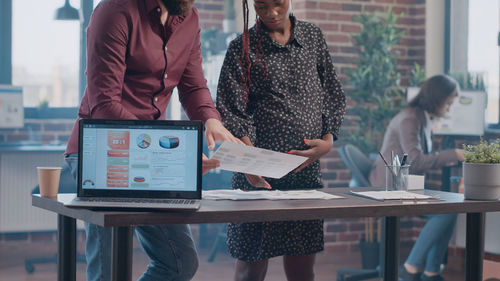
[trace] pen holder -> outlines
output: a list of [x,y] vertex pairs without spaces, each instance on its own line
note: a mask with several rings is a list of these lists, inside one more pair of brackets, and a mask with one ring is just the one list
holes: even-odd
[[386,191],[401,190],[406,191],[408,186],[408,181],[409,169],[410,165],[396,166],[390,165],[386,165]]

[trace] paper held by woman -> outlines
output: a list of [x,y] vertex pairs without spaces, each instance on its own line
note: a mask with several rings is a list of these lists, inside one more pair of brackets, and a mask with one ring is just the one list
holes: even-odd
[[230,142],[223,142],[211,158],[220,161],[220,169],[237,172],[272,178],[281,178],[296,168],[308,159],[307,157],[284,153]]

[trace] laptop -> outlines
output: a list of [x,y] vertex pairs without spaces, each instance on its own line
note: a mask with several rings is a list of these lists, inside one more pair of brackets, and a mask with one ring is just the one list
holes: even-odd
[[197,121],[134,120],[81,119],[79,123],[79,163],[77,189],[77,197],[65,205],[69,207],[98,208],[134,208],[180,210],[197,210],[200,206],[202,183],[202,169],[201,165],[202,145],[202,123]]

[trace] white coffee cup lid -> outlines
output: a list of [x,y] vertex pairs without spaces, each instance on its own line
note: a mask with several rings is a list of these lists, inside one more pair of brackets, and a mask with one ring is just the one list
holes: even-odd
[[62,169],[61,167],[37,167],[37,169],[51,170],[55,170]]

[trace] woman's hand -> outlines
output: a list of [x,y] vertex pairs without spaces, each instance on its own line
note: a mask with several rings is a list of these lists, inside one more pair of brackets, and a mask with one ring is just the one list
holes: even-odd
[[261,187],[269,189],[273,189],[272,188],[268,182],[261,176],[258,176],[249,174],[245,174],[245,176],[248,182],[252,185],[256,187]]
[[[249,174],[245,174],[245,176],[248,182],[252,185],[256,187],[261,187],[269,189],[273,189],[272,188],[268,182],[261,176],[253,175]],[[246,145],[254,147],[253,146],[253,144],[248,136],[245,136],[241,138],[242,143]]]
[[220,166],[220,164],[219,160],[214,159],[210,159],[204,154],[202,154],[202,173],[203,175],[210,171],[212,169],[214,169]]
[[295,168],[295,173],[297,173],[306,167],[311,163],[317,160],[322,156],[328,153],[331,149],[333,145],[333,137],[331,134],[327,134],[321,139],[314,139],[312,140],[304,139],[305,144],[311,147],[310,149],[304,150],[292,150],[287,153],[302,156],[310,158],[307,160],[296,169]]

